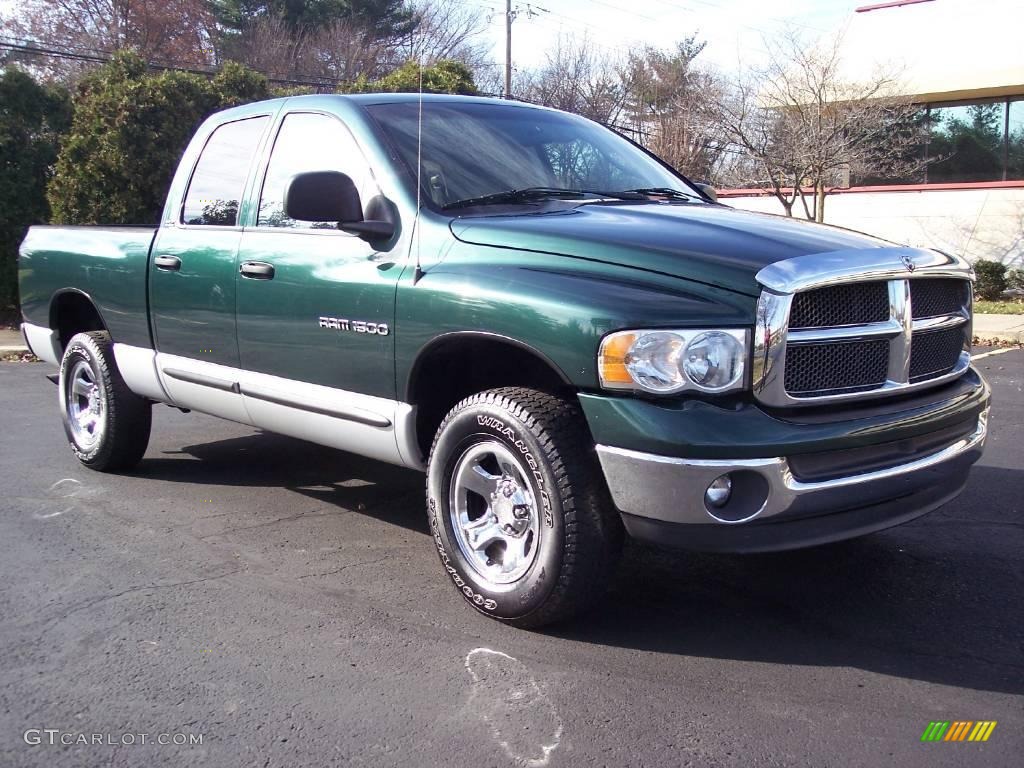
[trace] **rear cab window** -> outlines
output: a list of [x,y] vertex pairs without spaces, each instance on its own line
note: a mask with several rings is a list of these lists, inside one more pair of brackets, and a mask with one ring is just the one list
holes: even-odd
[[211,226],[237,226],[240,205],[246,181],[262,136],[269,120],[266,115],[226,123],[215,129],[206,142],[188,185],[182,208],[181,223],[188,225]]

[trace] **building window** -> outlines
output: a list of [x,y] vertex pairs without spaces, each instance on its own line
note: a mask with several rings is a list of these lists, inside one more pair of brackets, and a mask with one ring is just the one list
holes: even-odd
[[1006,165],[1007,171],[1005,180],[1024,180],[1024,98],[1008,102],[1007,127],[1007,145],[1006,149],[1007,161]]
[[948,106],[932,106],[929,110],[929,122],[927,181],[931,183],[976,182],[1004,180],[1004,158],[1006,102],[995,102]]
[[1024,97],[1013,99],[923,105],[920,112],[903,127],[921,138],[902,142],[904,153],[892,164],[902,169],[897,173],[875,166],[869,160],[862,171],[854,174],[851,181],[854,186],[987,182],[1024,180]]

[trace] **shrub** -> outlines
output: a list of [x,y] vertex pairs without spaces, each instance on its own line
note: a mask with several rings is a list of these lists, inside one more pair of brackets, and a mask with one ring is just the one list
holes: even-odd
[[0,166],[3,170],[3,182],[0,186],[0,316],[6,316],[17,304],[17,250],[29,225],[45,222],[49,214],[45,190],[56,159],[60,141],[70,122],[70,103],[67,91],[57,87],[40,85],[29,75],[12,67],[0,71]]
[[975,262],[974,267],[977,279],[974,288],[975,296],[985,300],[997,300],[1006,289],[1007,285],[1006,275],[1007,267],[999,262],[981,259]]
[[[422,68],[422,88],[425,93],[435,93],[473,95],[478,93],[471,70],[464,63],[454,60],[443,59]],[[342,92],[356,93],[371,92],[399,92],[414,93],[420,90],[420,65],[414,60],[410,60],[379,80],[371,81],[363,77],[342,88]]]
[[1008,288],[1013,289],[1024,290],[1024,269],[1019,268],[1009,270],[1006,275],[1006,281]]
[[48,194],[54,223],[75,224],[155,224],[159,219],[167,191],[181,155],[199,124],[211,113],[238,104],[268,97],[267,79],[237,64],[229,63],[213,78],[182,72],[148,73],[145,62],[133,52],[117,53],[111,62],[87,76],[78,87],[71,131],[62,146]]

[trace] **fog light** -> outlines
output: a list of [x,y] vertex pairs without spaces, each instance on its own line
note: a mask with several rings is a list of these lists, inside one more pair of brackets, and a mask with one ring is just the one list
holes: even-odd
[[732,492],[732,481],[729,475],[727,474],[719,477],[712,482],[708,487],[705,493],[705,499],[706,505],[710,508],[721,508],[725,506],[729,500]]

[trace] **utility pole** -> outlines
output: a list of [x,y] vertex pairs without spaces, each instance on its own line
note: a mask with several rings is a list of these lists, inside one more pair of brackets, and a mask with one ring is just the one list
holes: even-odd
[[512,99],[512,25],[515,13],[512,8],[512,0],[506,0],[506,21],[505,78],[505,99]]
[[505,67],[505,89],[504,97],[512,100],[512,25],[520,13],[525,13],[528,20],[550,11],[542,7],[531,4],[526,4],[524,9],[520,7],[514,9],[512,0],[506,0],[505,22],[506,30]]

